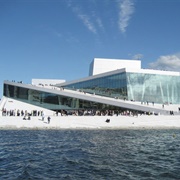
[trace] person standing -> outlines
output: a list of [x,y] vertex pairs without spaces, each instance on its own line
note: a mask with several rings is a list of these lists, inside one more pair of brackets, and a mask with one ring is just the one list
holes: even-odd
[[43,110],[41,116],[42,114],[42,121],[44,121],[44,117],[45,117]]
[[52,119],[48,116],[47,120],[48,118],[48,125],[50,123],[50,119]]

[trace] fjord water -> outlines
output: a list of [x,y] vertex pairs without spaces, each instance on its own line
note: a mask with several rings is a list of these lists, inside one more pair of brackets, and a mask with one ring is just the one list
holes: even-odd
[[89,179],[93,180],[100,179],[108,179],[147,180],[151,180],[156,179],[161,180],[168,179],[180,179],[180,130],[0,130],[0,179],[20,180],[31,179],[44,179],[42,180],[51,179]]

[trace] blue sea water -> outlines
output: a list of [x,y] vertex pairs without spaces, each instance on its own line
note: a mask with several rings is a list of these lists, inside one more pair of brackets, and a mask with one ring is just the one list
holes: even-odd
[[21,180],[46,180],[61,179],[74,180],[78,179],[101,180],[115,180],[119,179],[126,180],[171,180],[180,179],[180,130],[0,130],[0,179]]

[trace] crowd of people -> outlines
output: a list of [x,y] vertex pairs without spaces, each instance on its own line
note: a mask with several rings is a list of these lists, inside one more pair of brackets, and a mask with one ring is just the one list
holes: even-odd
[[43,111],[40,111],[34,110],[30,112],[29,112],[26,110],[21,110],[17,109],[16,111],[16,109],[10,110],[6,110],[4,107],[2,110],[2,116],[42,116],[43,115]]
[[[137,111],[125,110],[94,110],[84,109],[82,110],[64,110],[54,111],[54,116],[117,116],[121,115],[128,116],[138,116],[138,114],[143,114]],[[42,111],[33,110],[30,112],[29,112],[26,110],[21,110],[17,109],[11,110],[7,110],[3,108],[2,111],[2,116],[20,116],[24,117],[35,116],[41,116],[43,118],[45,115],[46,114]]]
[[85,109],[83,110],[62,110],[59,112],[58,110],[56,113],[57,117],[58,115],[65,116],[71,115],[78,116],[117,116],[121,115],[130,116],[136,116],[140,113],[141,114],[143,114],[137,111],[125,110],[95,110]]

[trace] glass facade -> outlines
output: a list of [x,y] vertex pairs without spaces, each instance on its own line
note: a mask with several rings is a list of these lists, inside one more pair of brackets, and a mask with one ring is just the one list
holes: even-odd
[[178,76],[163,75],[153,74],[127,73],[127,83],[128,99],[131,99],[136,101],[149,102],[153,102],[163,104],[180,104],[180,77]]
[[119,107],[115,107],[110,105],[99,103],[91,101],[87,101],[80,99],[64,96],[59,95],[45,92],[31,89],[19,87],[7,84],[4,84],[4,96],[21,101],[27,103],[45,108],[56,111],[63,110],[76,110],[87,109],[102,110],[111,109],[113,110],[120,109]]
[[125,71],[124,73],[115,74],[98,78],[81,82],[79,82],[65,86],[64,87],[69,89],[74,90],[80,89],[82,91],[93,94],[100,95],[104,96],[111,97],[115,98],[116,97],[121,99],[128,98],[127,89],[127,79]]
[[180,104],[180,77],[178,76],[151,74],[136,73],[122,72],[124,73],[115,74],[108,76],[98,78],[81,82],[79,82],[65,86],[63,87],[71,89],[79,89],[85,92],[92,93],[99,95],[115,98],[125,99],[130,100],[144,102],[152,102],[162,104]]

